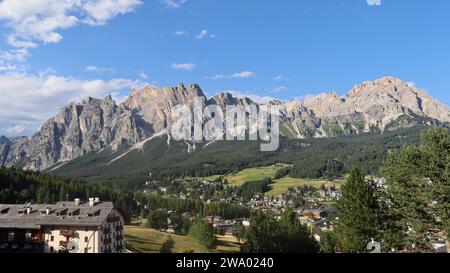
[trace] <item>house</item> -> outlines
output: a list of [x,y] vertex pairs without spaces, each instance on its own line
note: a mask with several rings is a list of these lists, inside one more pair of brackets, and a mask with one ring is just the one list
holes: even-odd
[[306,210],[303,212],[303,216],[305,217],[324,218],[325,218],[332,214],[336,213],[336,209],[332,208],[327,208],[323,209],[316,209]]
[[101,202],[99,198],[90,198],[88,202],[83,202],[78,199],[51,204],[35,205],[36,204],[18,205],[0,204],[0,252],[32,252],[51,253],[55,252],[76,253],[113,253],[122,252],[124,248],[124,237],[123,233],[124,219],[121,213],[115,209],[112,202]]

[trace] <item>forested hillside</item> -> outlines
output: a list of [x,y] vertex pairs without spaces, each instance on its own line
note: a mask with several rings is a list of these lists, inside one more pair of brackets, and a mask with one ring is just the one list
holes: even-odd
[[39,203],[55,203],[59,201],[72,200],[75,198],[86,200],[91,197],[98,197],[102,200],[114,200],[115,205],[128,215],[135,209],[135,204],[132,192],[123,188],[116,186],[97,183],[89,183],[76,179],[72,179],[58,176],[54,176],[43,173],[29,171],[25,171],[11,168],[0,167],[0,203],[15,204],[22,204],[30,202]]
[[55,174],[82,178],[87,180],[129,183],[141,183],[150,179],[162,179],[169,180],[176,177],[202,177],[227,174],[249,167],[265,166],[277,163],[288,163],[294,165],[290,173],[291,177],[306,178],[316,178],[326,176],[339,176],[350,171],[352,167],[358,167],[366,174],[376,173],[380,165],[390,152],[407,144],[418,144],[420,132],[429,127],[423,126],[417,126],[411,128],[381,133],[372,133],[350,136],[342,136],[333,138],[294,140],[286,138],[281,139],[280,148],[275,152],[260,152],[260,146],[258,142],[241,141],[218,141],[207,146],[197,144],[196,149],[189,152],[186,143],[173,141],[168,144],[167,136],[156,138],[148,142],[140,149],[131,150],[127,153],[127,148],[114,153],[105,150],[99,153],[92,153],[81,157],[60,166],[49,172]]

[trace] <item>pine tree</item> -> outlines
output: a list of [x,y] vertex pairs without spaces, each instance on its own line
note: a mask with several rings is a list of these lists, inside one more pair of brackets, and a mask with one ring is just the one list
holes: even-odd
[[216,246],[216,238],[214,234],[214,228],[204,220],[197,220],[191,227],[188,235],[193,238],[199,241],[199,242],[210,250],[215,248]]
[[246,231],[244,237],[244,244],[241,245],[241,252],[248,253],[318,253],[318,246],[305,226],[300,223],[292,209],[287,209],[282,215],[280,220],[278,220],[270,213],[258,213],[252,218],[250,227]]
[[342,187],[342,196],[337,203],[337,208],[339,220],[336,229],[340,246],[342,252],[358,253],[365,252],[367,243],[371,238],[378,239],[379,233],[378,207],[376,198],[374,192],[374,188],[370,183],[366,182],[363,176],[358,169],[353,169],[346,182]]
[[[396,223],[403,226],[393,235],[406,236],[407,248],[414,243],[416,251],[431,251],[431,246],[429,242],[429,237],[440,237],[448,240],[450,235],[450,136],[447,129],[435,129],[430,130],[422,136],[420,147],[413,146],[405,147],[399,152],[391,155],[382,167],[381,172],[386,181],[387,188],[385,197],[390,208],[390,213],[397,218]],[[450,248],[450,244],[447,242],[448,248]]]
[[59,196],[59,201],[66,201],[66,192],[65,185],[63,184],[60,189]]

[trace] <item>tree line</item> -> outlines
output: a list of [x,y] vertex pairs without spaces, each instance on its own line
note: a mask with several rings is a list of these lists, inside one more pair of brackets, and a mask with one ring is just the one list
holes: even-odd
[[136,211],[136,205],[132,192],[122,188],[113,185],[101,183],[90,183],[77,179],[72,179],[64,177],[54,176],[43,173],[12,168],[0,167],[0,203],[16,204],[33,203],[55,203],[59,201],[65,201],[77,199],[87,200],[91,197],[98,197],[102,200],[109,200],[114,201],[115,206],[124,212],[126,220],[129,220],[129,216]]
[[152,193],[147,194],[145,193],[136,193],[136,200],[140,203],[142,208],[145,204],[148,211],[161,209],[173,211],[180,213],[187,213],[194,216],[204,217],[209,216],[220,216],[226,219],[246,218],[250,216],[250,212],[249,208],[237,204],[221,202],[217,202],[205,203],[199,200],[175,198],[173,197],[164,197],[158,194]]
[[342,189],[342,198],[337,202],[338,221],[335,233],[324,234],[323,249],[328,251],[357,252],[369,252],[368,243],[373,240],[379,243],[383,252],[433,252],[432,239],[441,239],[446,241],[447,249],[450,249],[450,135],[446,129],[432,129],[423,135],[419,146],[406,146],[396,153],[392,153],[382,166],[380,173],[383,178],[376,181],[366,181],[359,169],[354,169]]

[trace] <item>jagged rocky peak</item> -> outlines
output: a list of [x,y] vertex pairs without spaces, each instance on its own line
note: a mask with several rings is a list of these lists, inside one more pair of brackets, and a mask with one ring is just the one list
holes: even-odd
[[234,97],[231,93],[227,92],[222,92],[224,93],[220,93],[214,96],[208,100],[208,104],[213,104],[223,106],[229,105],[233,105],[237,104],[238,100],[238,99]]
[[184,84],[180,83],[175,87],[167,87],[159,88],[152,86],[147,86],[139,91],[133,90],[129,98],[125,101],[125,105],[131,108],[142,108],[142,106],[147,105],[149,106],[154,105],[170,103],[172,105],[186,103],[191,104],[194,100],[194,98],[200,97],[204,100],[207,100],[201,88],[196,84],[191,84],[186,88]]
[[367,97],[374,96],[379,97],[384,94],[388,94],[393,97],[399,99],[413,95],[420,95],[429,96],[422,90],[420,90],[414,86],[414,84],[406,82],[400,79],[392,77],[385,77],[372,81],[367,81],[360,84],[356,85],[347,93],[345,97],[350,99],[360,97]]
[[11,143],[11,140],[5,136],[1,135],[0,136],[0,144],[7,144]]
[[[204,105],[214,104],[224,107],[228,105],[255,106],[259,108],[259,104],[246,97],[236,97],[229,93],[221,93],[207,100],[201,88],[196,84],[189,85],[179,84],[177,86],[160,88],[147,86],[139,90],[132,90],[131,94],[123,103],[117,104],[110,95],[101,99],[87,98],[79,102],[74,102],[60,109],[58,114],[46,121],[38,132],[31,137],[20,137],[10,140],[5,137],[0,137],[0,164],[10,166],[17,165],[31,169],[42,170],[91,152],[97,152],[103,149],[116,150],[124,144],[134,145],[169,129],[172,123],[172,114],[174,107],[180,104],[193,107],[194,99],[200,97]],[[356,134],[369,131],[374,125],[381,130],[402,116],[408,115],[414,119],[414,115],[450,123],[450,109],[414,85],[392,77],[386,77],[373,81],[368,81],[355,86],[345,96],[340,96],[335,92],[325,93],[306,99],[304,103],[295,100],[286,102],[273,101],[268,104],[280,106],[280,126],[284,135],[294,138],[317,137]]]
[[301,112],[305,111],[309,111],[300,101],[296,100],[289,100],[291,101],[283,102],[275,101],[273,105],[277,105],[281,106],[288,112],[297,112],[301,111]]
[[345,99],[338,96],[335,91],[328,93],[322,93],[316,96],[309,97],[305,99],[304,106],[313,111],[315,115],[322,118],[326,118],[330,116],[336,115],[336,111],[341,105],[345,103]]
[[346,99],[355,106],[353,110],[364,112],[377,108],[376,112],[382,111],[386,119],[392,118],[395,115],[401,115],[410,112],[417,115],[437,119],[444,122],[450,122],[450,111],[448,107],[430,96],[427,92],[416,87],[415,85],[393,77],[386,77],[372,81],[368,81],[356,86],[346,95]]
[[251,106],[255,106],[258,110],[259,106],[259,105],[249,98],[244,96],[245,97],[236,97],[231,94],[231,93],[227,92],[223,92],[216,95],[209,99],[207,102],[208,105],[217,105],[225,109],[227,105],[232,105],[241,106],[248,111]]

